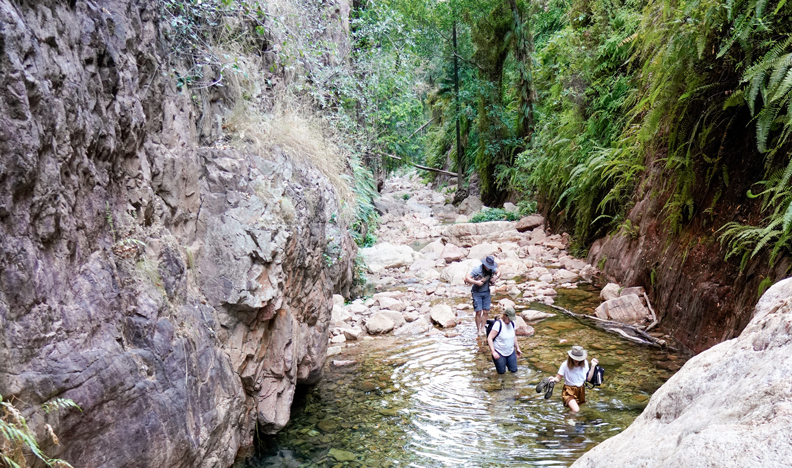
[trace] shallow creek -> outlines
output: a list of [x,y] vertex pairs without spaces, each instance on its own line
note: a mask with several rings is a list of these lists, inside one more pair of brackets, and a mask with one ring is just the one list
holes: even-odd
[[[237,465],[241,468],[257,467],[456,467],[567,466],[596,444],[622,431],[640,414],[652,393],[683,363],[680,357],[630,343],[586,325],[561,313],[535,325],[536,335],[520,339],[523,354],[517,374],[497,375],[491,362],[484,339],[476,337],[471,310],[460,324],[446,334],[412,337],[386,337],[364,342],[328,359],[324,380],[296,397],[290,424],[275,436],[265,439],[259,454]],[[587,391],[587,402],[576,416],[562,405],[560,384],[548,401],[535,392],[535,384],[545,376],[554,375],[572,344],[580,344],[589,350],[589,358],[597,357],[606,370],[604,387]],[[585,314],[599,302],[593,289],[559,290],[557,305]],[[357,363],[339,368],[329,363],[341,360],[353,360]],[[558,312],[537,304],[536,309]]]

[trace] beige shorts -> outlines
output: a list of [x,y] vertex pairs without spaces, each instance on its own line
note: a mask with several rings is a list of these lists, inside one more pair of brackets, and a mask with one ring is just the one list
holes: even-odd
[[562,393],[562,398],[564,402],[564,406],[568,406],[570,400],[575,399],[579,405],[585,403],[585,385],[579,387],[564,385]]

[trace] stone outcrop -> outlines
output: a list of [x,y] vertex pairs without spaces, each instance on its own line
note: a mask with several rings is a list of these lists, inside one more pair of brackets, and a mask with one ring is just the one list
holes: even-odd
[[[204,128],[200,122],[222,122],[222,94],[210,95],[215,107],[196,108],[190,98],[178,92],[161,51],[159,2],[143,0],[11,2],[0,0],[0,299],[0,395],[21,402],[32,428],[52,424],[61,444],[44,450],[77,466],[106,466],[230,467],[240,449],[251,446],[254,433],[272,433],[287,423],[295,385],[317,382],[326,358],[333,292],[348,292],[355,247],[344,226],[328,222],[341,205],[329,179],[292,153],[256,154],[198,145],[202,132],[220,129],[219,124]],[[53,416],[34,409],[54,398],[72,398],[82,409]]]
[[654,393],[642,414],[623,432],[595,447],[573,464],[573,468],[609,466],[618,467],[703,467],[788,466],[792,456],[792,447],[787,432],[792,425],[792,410],[789,399],[792,377],[792,279],[786,279],[771,287],[762,297],[756,307],[753,318],[739,337],[714,346],[689,360],[673,377]]

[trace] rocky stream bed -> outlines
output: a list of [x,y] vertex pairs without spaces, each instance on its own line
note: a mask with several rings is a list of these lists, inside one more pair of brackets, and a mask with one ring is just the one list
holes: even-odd
[[[374,289],[372,296],[346,304],[336,296],[328,361],[322,382],[297,394],[290,423],[278,435],[265,439],[257,455],[241,463],[237,467],[358,466],[454,467],[459,466],[567,466],[595,445],[625,429],[641,413],[652,393],[682,365],[685,358],[661,349],[633,344],[548,306],[554,304],[581,314],[592,314],[601,303],[600,290],[592,284],[597,270],[565,252],[567,236],[545,233],[539,216],[524,221],[471,224],[439,194],[428,190],[414,175],[388,181],[379,207],[384,213],[376,246],[363,250]],[[497,258],[503,279],[494,288],[492,317],[506,304],[518,309],[517,327],[523,353],[516,375],[496,375],[483,337],[476,335],[468,288],[461,279],[481,257],[492,254]],[[554,374],[572,344],[585,345],[607,370],[605,386],[588,392],[588,402],[576,416],[563,407],[558,389],[549,401],[536,394],[534,386],[542,377]],[[475,204],[460,209],[476,211]]]

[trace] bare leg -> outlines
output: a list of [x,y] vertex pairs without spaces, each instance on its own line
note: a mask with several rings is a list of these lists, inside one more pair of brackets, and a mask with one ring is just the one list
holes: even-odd
[[580,408],[576,399],[572,398],[568,403],[568,405],[570,409],[573,413],[575,413],[579,412]]
[[477,328],[477,335],[480,335],[486,332],[486,319],[489,311],[481,310],[475,312],[475,320]]

